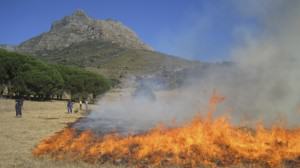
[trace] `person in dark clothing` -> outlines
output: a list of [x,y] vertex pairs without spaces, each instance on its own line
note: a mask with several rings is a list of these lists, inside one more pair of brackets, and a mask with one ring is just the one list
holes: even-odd
[[23,98],[17,98],[16,101],[15,107],[16,113],[16,117],[22,117],[22,113],[23,101],[24,101]]
[[19,117],[20,101],[20,99],[16,99],[15,107],[16,113],[16,117]]
[[70,99],[69,101],[68,99],[67,106],[68,113],[72,113],[73,103]]

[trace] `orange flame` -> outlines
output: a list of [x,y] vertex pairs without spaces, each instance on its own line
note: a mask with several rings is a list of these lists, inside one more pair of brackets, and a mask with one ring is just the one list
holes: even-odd
[[[247,163],[257,163],[263,165],[263,167],[273,167],[281,165],[285,161],[300,161],[300,129],[296,129],[290,130],[275,126],[271,129],[265,129],[262,124],[258,124],[256,129],[250,129],[240,128],[232,126],[226,117],[222,117],[212,120],[210,111],[206,119],[197,116],[190,122],[178,128],[166,128],[162,125],[152,129],[146,133],[138,135],[122,136],[115,134],[111,134],[100,137],[95,136],[91,131],[85,131],[79,134],[73,128],[67,128],[51,137],[44,140],[33,150],[33,155],[38,156],[47,154],[57,159],[81,159],[90,162],[105,162],[122,163],[140,165],[140,164],[157,166],[172,165],[176,165],[188,167],[197,167],[202,165],[217,166],[229,166]],[[217,104],[224,100],[224,97],[217,95],[215,92],[210,100],[210,110],[215,110]]]

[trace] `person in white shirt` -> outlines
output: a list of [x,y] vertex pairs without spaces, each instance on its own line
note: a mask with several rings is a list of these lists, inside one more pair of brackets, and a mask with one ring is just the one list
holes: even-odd
[[88,111],[88,100],[85,100],[85,109],[87,113]]
[[82,108],[82,101],[80,99],[79,104],[79,109],[81,112]]

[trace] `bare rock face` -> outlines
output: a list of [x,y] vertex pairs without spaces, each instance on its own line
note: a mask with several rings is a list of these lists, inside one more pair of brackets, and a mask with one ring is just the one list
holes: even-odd
[[147,50],[152,50],[151,48],[142,42],[134,32],[120,22],[113,20],[95,20],[86,15],[83,10],[76,10],[73,14],[53,23],[49,32],[43,33],[40,35],[24,42],[20,44],[17,48],[18,51],[30,53],[34,53],[38,51],[47,50],[61,49],[69,46],[76,43],[93,40],[101,40],[117,44],[121,47],[127,48]]

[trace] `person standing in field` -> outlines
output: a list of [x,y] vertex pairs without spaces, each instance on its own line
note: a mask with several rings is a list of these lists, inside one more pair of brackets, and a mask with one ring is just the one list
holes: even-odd
[[88,112],[88,100],[85,100],[85,111]]
[[68,113],[72,113],[73,103],[70,99],[69,101],[68,99],[67,106]]
[[15,104],[16,117],[19,117],[19,111],[20,107],[19,109],[20,105],[20,100],[21,99],[17,98]]
[[17,98],[16,101],[15,107],[16,113],[16,117],[22,117],[22,113],[23,101],[24,101],[23,98]]
[[79,109],[81,112],[82,108],[82,101],[80,99],[79,104]]

